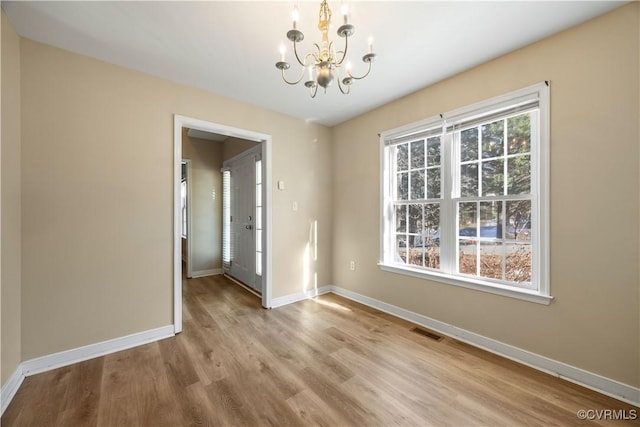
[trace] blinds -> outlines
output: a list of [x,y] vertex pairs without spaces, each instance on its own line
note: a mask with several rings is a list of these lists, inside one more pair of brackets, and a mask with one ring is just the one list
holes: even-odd
[[229,266],[233,253],[232,254],[231,223],[231,218],[230,214],[231,210],[231,172],[228,170],[223,170],[223,235],[222,241],[223,245],[222,256],[223,263],[225,266]]
[[438,126],[425,129],[412,133],[405,134],[400,136],[389,139],[385,139],[385,145],[389,146],[393,145],[397,145],[406,142],[424,139],[440,135],[444,132],[442,121]]
[[539,107],[539,103],[538,98],[534,100],[530,100],[517,104],[513,104],[496,109],[486,110],[485,111],[467,114],[461,116],[449,118],[445,118],[446,127],[446,131],[449,132],[455,131],[477,126],[483,123],[491,122],[498,119],[536,109]]
[[403,143],[432,137],[477,126],[481,124],[490,122],[504,117],[538,109],[540,105],[539,84],[524,89],[514,93],[498,97],[460,109],[451,111],[414,124],[385,133],[383,141],[385,146],[391,146]]

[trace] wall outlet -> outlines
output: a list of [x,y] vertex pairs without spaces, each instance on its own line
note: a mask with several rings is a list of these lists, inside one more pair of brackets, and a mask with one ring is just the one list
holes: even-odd
[[355,271],[356,267],[356,265],[355,261],[350,261],[350,269],[351,271]]
[[295,200],[292,204],[292,209],[293,211],[297,211],[298,209],[298,205],[296,201]]

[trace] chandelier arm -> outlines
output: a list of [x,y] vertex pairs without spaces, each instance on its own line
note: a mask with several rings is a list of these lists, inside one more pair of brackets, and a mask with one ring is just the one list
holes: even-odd
[[[311,58],[312,60],[311,64],[309,65],[319,62],[318,58],[314,53],[310,52],[305,57],[305,64],[306,64],[308,58]],[[303,65],[306,67],[308,65]]]
[[338,80],[338,86],[340,90],[343,94],[348,95],[350,92],[350,85],[346,85],[347,88],[345,92],[345,88],[344,90],[343,86],[341,83],[341,80],[339,76],[338,77],[337,82]]
[[317,84],[312,87],[309,88],[310,96],[312,99],[316,96],[318,88],[318,86]]
[[320,61],[320,59],[319,59],[322,53],[322,50],[320,46],[316,43],[315,44],[314,42],[313,47],[314,45],[317,51],[317,55],[315,54],[313,54],[317,61]]
[[[303,68],[305,67],[305,63],[304,62],[300,60],[297,50],[297,44],[294,40],[293,43],[293,44],[295,56],[298,62]],[[306,56],[305,59],[306,61]]]
[[342,65],[347,56],[348,48],[348,36],[345,36],[345,46],[344,51],[338,51],[337,54],[340,53],[342,53],[342,57],[338,63],[337,61],[337,65]]
[[368,68],[365,74],[359,77],[352,75],[351,72],[347,72],[348,76],[356,80],[360,80],[363,79],[368,76],[371,70],[372,66],[372,62],[368,62]]
[[285,70],[283,69],[281,70],[282,74],[282,78],[284,81],[286,83],[290,85],[295,85],[299,83],[304,77],[305,68],[303,66],[301,75],[299,79],[295,81],[289,81],[285,76]]

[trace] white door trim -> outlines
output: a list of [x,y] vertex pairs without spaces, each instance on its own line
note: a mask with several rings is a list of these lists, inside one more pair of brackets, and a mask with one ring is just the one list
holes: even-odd
[[175,114],[174,119],[174,189],[173,254],[174,266],[173,271],[174,295],[174,333],[182,332],[182,293],[181,254],[181,228],[180,197],[182,151],[182,127],[214,133],[261,143],[263,166],[263,199],[264,203],[263,214],[263,234],[265,241],[263,256],[263,275],[264,279],[262,297],[262,306],[268,309],[271,305],[272,262],[271,252],[272,244],[271,220],[272,212],[271,163],[272,142],[271,135],[251,131]]

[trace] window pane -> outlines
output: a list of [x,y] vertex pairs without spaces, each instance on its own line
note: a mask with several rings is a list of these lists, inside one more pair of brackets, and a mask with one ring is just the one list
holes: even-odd
[[439,168],[427,169],[427,198],[440,198],[441,194],[441,169]]
[[261,276],[262,274],[262,253],[260,252],[256,252],[256,275]]
[[498,157],[504,155],[504,120],[500,120],[495,122],[483,125],[481,126],[482,142],[482,157],[487,158]]
[[477,249],[476,244],[474,241],[463,239],[459,239],[458,262],[459,260],[459,273],[473,275],[477,275]]
[[406,256],[407,252],[407,240],[405,235],[396,235],[396,254],[395,261],[397,262],[401,261],[405,263],[408,261]]
[[458,229],[458,233],[460,237],[473,237],[477,236],[477,202],[467,202],[465,203],[459,203],[458,205],[459,225]]
[[531,240],[531,201],[527,200],[520,200],[516,201],[506,201],[506,217],[507,231],[505,237],[510,239],[527,241]]
[[261,207],[257,207],[256,210],[256,214],[255,223],[256,229],[262,229],[262,212]]
[[427,234],[427,236],[431,239],[439,238],[440,218],[440,205],[435,203],[431,204],[426,204],[424,207],[424,230]]
[[260,230],[256,230],[255,236],[256,238],[256,250],[258,251],[262,251],[262,231]]
[[482,196],[487,196],[504,195],[504,170],[503,172],[504,162],[503,158],[494,160],[482,162]]
[[440,246],[430,246],[425,248],[424,266],[429,268],[436,269],[440,269]]
[[422,233],[422,226],[423,222],[422,217],[422,205],[416,204],[412,204],[414,205],[409,205],[409,233]]
[[512,117],[508,119],[508,154],[527,153],[530,151],[530,139],[531,135],[530,114],[526,113],[518,116]]
[[503,279],[502,270],[502,242],[480,242],[480,276],[490,278],[499,279]]
[[505,271],[506,280],[519,283],[527,282],[531,282],[532,275],[531,270],[532,263],[531,248],[531,244],[508,244],[504,246],[506,250]]
[[257,184],[256,187],[256,206],[262,206],[262,186],[261,184]]
[[409,258],[408,263],[413,265],[422,266],[424,265],[423,259],[424,253],[423,241],[421,236],[415,236],[409,235],[409,242],[410,243],[409,250]]
[[404,171],[408,169],[408,144],[402,144],[397,146],[396,145],[397,167],[397,171]]
[[408,200],[408,173],[404,172],[406,173],[401,173],[397,174],[397,197],[396,195],[397,200]]
[[261,184],[262,172],[262,165],[261,160],[256,160],[255,166],[256,166],[255,172],[256,176],[256,184]]
[[410,172],[411,176],[411,189],[410,200],[419,200],[425,198],[425,173],[423,169],[418,171],[414,171]]
[[441,139],[438,135],[438,137],[430,138],[427,141],[427,166],[440,166],[441,146]]
[[424,140],[417,141],[411,142],[411,168],[413,169],[424,168],[425,163],[424,162],[425,153]]
[[406,215],[407,209],[406,205],[396,205],[396,231],[399,232],[406,232]]
[[502,221],[502,201],[496,202],[480,202],[480,219],[481,223],[480,230],[480,237],[501,239],[503,226]]
[[478,196],[479,191],[478,186],[478,163],[473,163],[471,164],[461,165],[461,175],[460,192],[461,197],[473,197]]
[[530,155],[524,155],[511,158],[508,159],[507,167],[508,181],[508,194],[529,194],[531,190],[531,174]]
[[461,132],[461,140],[460,161],[463,162],[478,159],[478,128],[471,128]]

